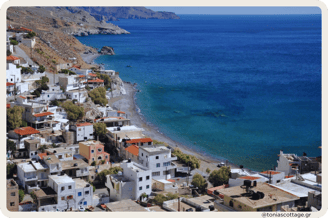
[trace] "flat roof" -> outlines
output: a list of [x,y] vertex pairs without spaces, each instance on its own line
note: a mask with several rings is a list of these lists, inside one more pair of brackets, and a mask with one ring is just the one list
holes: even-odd
[[120,132],[135,131],[144,131],[144,129],[142,128],[137,127],[137,126],[132,125],[130,126],[124,126],[120,127],[120,131],[117,130],[118,127],[107,127],[106,129],[111,132]]
[[73,180],[75,183],[75,188],[78,189],[83,188],[87,186],[88,183],[89,185],[89,183],[79,178],[74,179]]
[[255,188],[254,186],[251,190],[256,191],[254,192],[259,191],[264,193],[264,198],[262,199],[257,200],[253,200],[249,197],[245,195],[246,193],[245,189],[244,189],[239,186],[232,187],[220,190],[219,193],[232,198],[236,201],[248,206],[252,208],[259,208],[286,202],[294,201],[299,199],[299,197],[290,193],[273,186],[266,183],[259,182]]
[[145,208],[138,204],[134,201],[130,199],[125,199],[127,200],[124,200],[108,203],[105,204],[107,208],[113,212],[133,212],[137,212],[139,211],[143,212],[147,211]]
[[65,174],[63,175],[49,175],[48,177],[58,184],[71,183],[75,182],[74,181],[72,178]]
[[39,170],[43,170],[49,168],[45,165],[43,165],[39,162],[33,161],[31,162],[27,162],[18,164],[18,168],[19,167],[25,172],[33,172]]
[[72,151],[64,148],[49,148],[44,150],[47,152],[56,154],[61,153],[72,153]]
[[78,143],[81,144],[82,144],[86,146],[97,145],[103,145],[103,143],[99,141],[92,140],[90,141],[85,141]]
[[163,145],[159,146],[151,145],[153,146],[149,145],[151,146],[145,145],[147,146],[140,146],[139,149],[142,149],[148,152],[149,153],[166,153],[171,152],[169,151],[171,150]]
[[[81,159],[75,159],[77,160],[73,160],[61,161],[62,165],[62,169],[64,170],[69,169],[75,169],[87,167],[89,166],[86,162]],[[74,164],[77,164],[75,167]]]
[[43,161],[44,160],[51,164],[55,164],[60,162],[60,160],[54,155],[47,155],[43,157]]
[[271,185],[280,189],[295,195],[299,197],[308,197],[308,192],[312,191],[316,191],[315,189],[311,189],[311,188],[294,183],[292,181],[288,180],[278,183],[275,185]]
[[208,195],[206,195],[202,196],[193,198],[189,198],[188,200],[196,204],[207,208],[211,205],[214,205],[215,198]]

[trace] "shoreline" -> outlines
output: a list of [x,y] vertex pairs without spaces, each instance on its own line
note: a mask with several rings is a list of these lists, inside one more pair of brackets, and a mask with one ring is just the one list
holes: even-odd
[[[205,153],[201,153],[192,148],[187,147],[187,146],[175,141],[166,135],[160,132],[156,126],[150,122],[146,120],[144,116],[138,112],[139,108],[136,103],[136,94],[138,90],[136,87],[137,83],[133,84],[129,82],[123,81],[124,87],[126,91],[126,94],[109,99],[108,103],[110,107],[118,109],[125,112],[130,120],[131,124],[144,129],[144,135],[158,141],[167,143],[170,147],[175,148],[179,148],[183,153],[195,156],[201,161],[201,165],[199,169],[205,172],[208,167],[211,171],[219,169],[217,166],[218,163],[228,161],[227,167],[228,165],[233,169],[240,167],[226,159],[216,158]],[[98,65],[93,61],[102,54],[94,53],[92,54],[81,54],[82,59],[89,64]]]
[[[226,160],[221,159],[210,156],[195,150],[195,149],[187,147],[187,146],[175,141],[166,135],[160,132],[156,126],[146,120],[144,116],[138,112],[139,109],[136,103],[136,99],[137,87],[136,89],[137,84],[133,84],[124,81],[124,87],[126,91],[126,94],[113,98],[109,99],[109,105],[114,108],[118,109],[125,112],[130,120],[131,120],[131,124],[144,129],[144,135],[158,141],[167,143],[170,147],[174,148],[178,148],[184,153],[194,156],[201,160],[201,165],[200,170],[204,171],[208,168],[212,169],[210,170],[219,169],[216,165],[220,162],[226,162]],[[228,161],[228,165],[232,168],[238,168],[240,167]]]

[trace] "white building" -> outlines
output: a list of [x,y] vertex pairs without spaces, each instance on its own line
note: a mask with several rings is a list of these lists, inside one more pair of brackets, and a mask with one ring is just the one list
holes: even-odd
[[57,205],[51,205],[51,207],[45,206],[39,208],[39,211],[53,211],[60,210],[58,211],[71,210],[75,210],[79,208],[79,206],[84,206],[84,207],[93,205],[92,199],[93,195],[93,190],[92,186],[88,183],[81,179],[73,179],[65,174],[66,175],[53,175],[49,176],[49,182],[48,186],[54,190],[57,194]]
[[163,145],[159,146],[148,145],[144,145],[139,147],[139,160],[141,164],[142,165],[152,171],[152,175],[153,179],[157,180],[164,179],[169,179],[175,176],[175,169],[178,167],[171,161],[177,160],[177,157],[171,155],[171,150]]
[[92,139],[94,139],[93,130],[93,124],[91,123],[87,123],[87,122],[85,123],[80,123],[70,126],[70,129],[76,133],[76,140],[77,142]]
[[262,172],[259,174],[265,177],[270,181],[267,182],[271,184],[275,184],[279,183],[285,179],[285,173],[283,172],[281,172],[270,170]]
[[77,100],[78,103],[82,103],[86,102],[86,100],[88,97],[88,91],[84,89],[77,89],[79,90],[74,90],[66,91],[65,93],[67,98],[73,100]]
[[34,161],[31,161],[23,163],[17,164],[17,175],[19,180],[19,184],[24,187],[27,191],[29,193],[34,190],[38,189],[41,187],[46,187],[48,182],[48,176],[49,172],[48,167],[40,162]]
[[42,100],[46,102],[56,100],[56,99],[59,100],[66,99],[66,96],[60,88],[60,86],[56,85],[50,85],[48,90],[42,90],[41,94],[40,92],[40,97],[38,99]]
[[59,79],[59,84],[65,91],[75,90],[84,88],[85,86],[84,81],[85,83],[85,78],[78,75],[60,75],[58,79]]
[[148,169],[136,163],[129,161],[124,161],[121,165],[123,172],[117,175],[107,175],[107,181],[105,185],[109,188],[110,192],[110,199],[116,201],[127,199],[138,200],[144,192],[147,196],[151,194],[151,180],[152,182],[151,170]]
[[[17,68],[16,65],[15,65],[11,63],[7,63],[6,76],[6,81],[9,86],[10,93],[8,93],[9,96],[13,95],[15,85],[17,90],[17,94],[20,94],[28,91],[28,84],[26,83],[22,83],[21,80],[21,68]],[[14,85],[12,85],[13,83]]]
[[74,66],[69,69],[69,70],[77,74],[86,76],[90,73],[92,73],[92,70],[90,69],[80,69],[79,67],[75,66]]
[[54,155],[61,161],[73,160],[73,151],[71,150],[59,147],[60,148],[49,148],[44,151],[49,155]]

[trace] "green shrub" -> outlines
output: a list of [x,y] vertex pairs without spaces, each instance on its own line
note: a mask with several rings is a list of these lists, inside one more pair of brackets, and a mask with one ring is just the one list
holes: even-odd
[[191,169],[199,168],[200,167],[200,163],[201,163],[199,159],[192,155],[188,155],[183,153],[182,152],[180,149],[176,148],[173,153],[177,157],[179,161],[188,165],[188,163],[190,168],[191,166]]
[[213,186],[219,186],[224,184],[228,184],[229,181],[230,167],[222,166],[219,170],[215,170],[210,174],[209,179],[208,179],[210,183],[212,183]]
[[52,63],[56,64],[56,61],[54,60],[52,60]]
[[13,178],[13,173],[14,175],[17,171],[17,167],[16,164],[12,163],[14,164],[7,164],[6,168],[7,174],[7,179]]
[[62,105],[62,106],[65,110],[67,113],[67,118],[70,120],[75,120],[82,119],[84,115],[84,108],[80,106],[73,104],[73,102],[71,101],[65,101]]
[[208,184],[207,183],[205,179],[200,174],[196,173],[193,177],[193,179],[191,183],[193,186],[198,187],[198,189],[201,193],[205,192],[205,188],[206,189]]
[[11,39],[10,40],[10,44],[14,45],[18,45],[18,41]]
[[26,121],[22,120],[21,125],[21,127],[27,127],[28,125]]
[[104,87],[99,87],[95,89],[93,89],[93,90],[89,92],[89,98],[90,96],[92,100],[95,104],[99,104],[106,105],[108,102],[106,96],[106,91]]
[[10,56],[12,53],[11,54],[10,50],[7,50],[7,56]]
[[19,190],[19,202],[21,202],[24,198],[25,195],[24,190]]

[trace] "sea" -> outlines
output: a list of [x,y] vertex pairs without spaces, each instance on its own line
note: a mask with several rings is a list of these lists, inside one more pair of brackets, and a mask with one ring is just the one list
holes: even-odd
[[279,151],[301,155],[306,152],[308,156],[321,156],[321,116],[322,48],[321,15],[180,15],[180,20],[130,19],[111,22],[132,33],[128,35],[92,35],[78,38],[82,43],[99,49],[103,46],[110,46],[114,48],[116,55],[102,55],[94,61],[120,73],[122,80],[138,84],[137,88],[142,91],[136,94],[136,102],[145,120],[155,126],[159,131],[176,141],[202,154],[224,159],[247,168],[258,171],[273,169],[277,164]]

